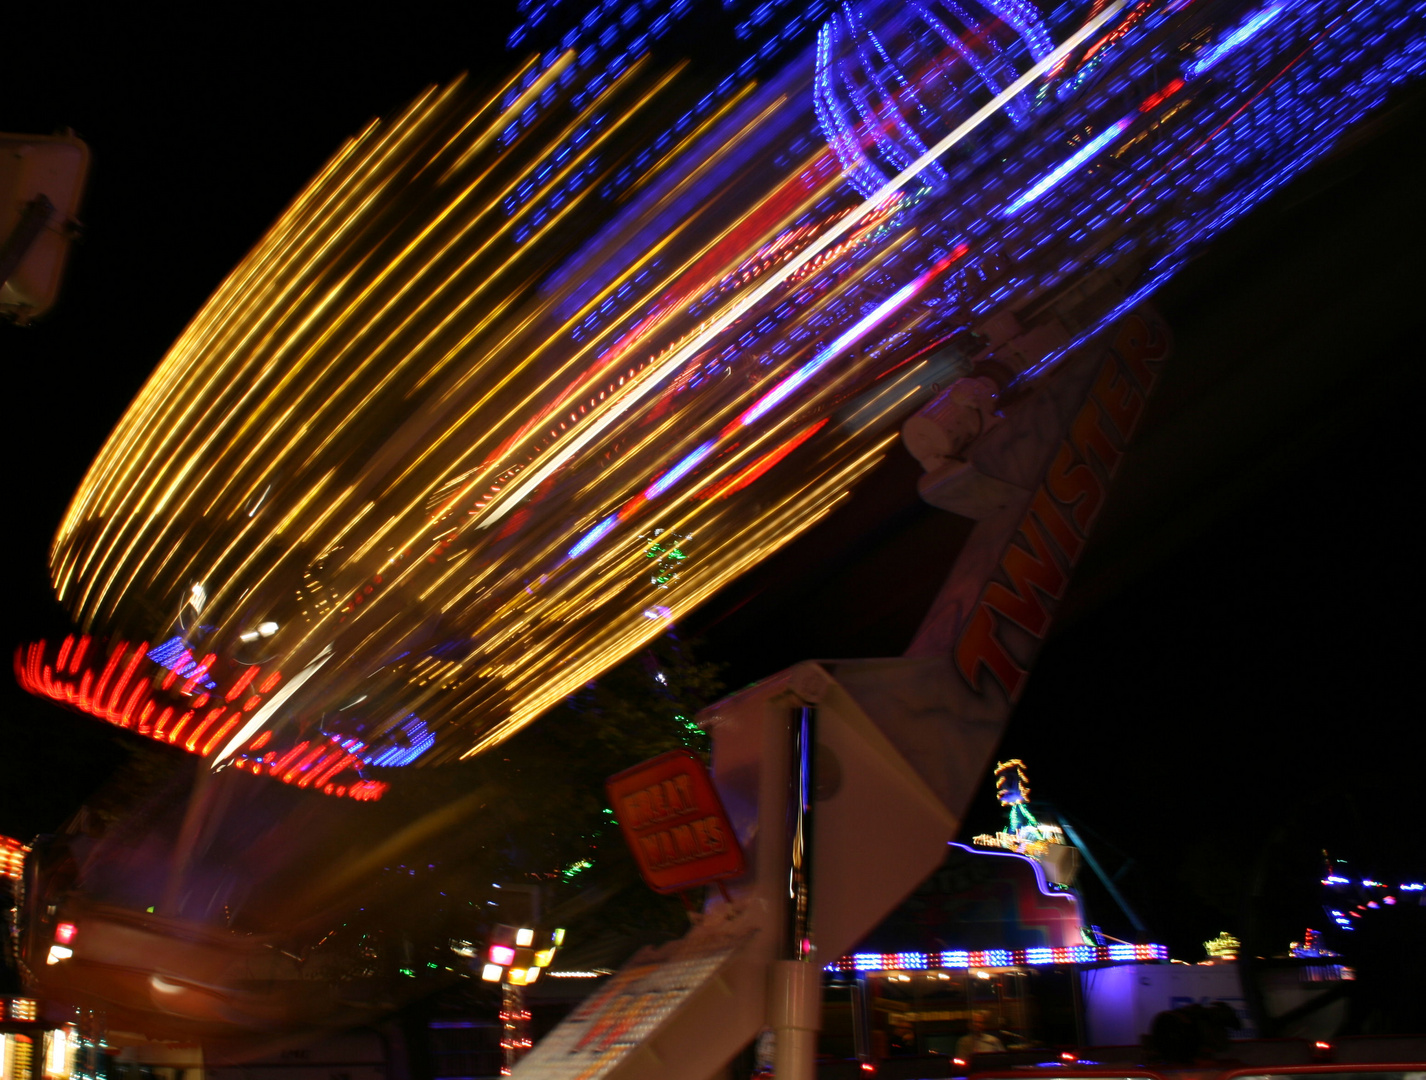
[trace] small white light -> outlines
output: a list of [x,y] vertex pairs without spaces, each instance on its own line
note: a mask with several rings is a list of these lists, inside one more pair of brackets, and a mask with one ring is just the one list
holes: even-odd
[[271,637],[278,631],[279,627],[277,623],[273,621],[263,621],[258,628],[258,633],[263,637]]
[[481,977],[484,981],[499,982],[501,978],[503,970],[499,965],[491,963],[486,963],[483,968]]
[[534,936],[534,930],[530,928],[521,928],[517,930],[516,939],[516,945],[519,947],[528,947],[533,944]]
[[47,965],[53,965],[62,960],[68,959],[73,956],[73,951],[68,947],[56,944],[51,946],[46,961]]
[[22,1021],[33,1021],[37,1018],[38,1004],[34,999],[18,998],[12,998],[10,1004],[10,1015],[11,1019]]

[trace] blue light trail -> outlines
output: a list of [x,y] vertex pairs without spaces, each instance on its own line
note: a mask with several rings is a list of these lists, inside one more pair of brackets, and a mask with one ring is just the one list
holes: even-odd
[[580,539],[567,553],[568,558],[572,559],[580,557],[617,525],[619,518],[615,513],[604,519]]
[[1254,36],[1274,19],[1282,10],[1282,5],[1275,5],[1253,16],[1186,68],[1184,73],[1189,77],[1195,77],[1207,71],[1215,65],[1225,56]]
[[744,426],[751,425],[797,390],[832,359],[851,346],[910,299],[924,284],[924,279],[918,279],[900,290],[847,330],[813,358],[748,409],[738,420]]
[[717,446],[716,441],[709,441],[697,448],[669,470],[644,492],[644,499],[651,500],[658,498],[699,464]]
[[1007,206],[1003,216],[1012,216],[1024,207],[1034,202],[1102,151],[1128,128],[1131,119],[1126,118],[1108,127],[1073,155],[1043,177]]

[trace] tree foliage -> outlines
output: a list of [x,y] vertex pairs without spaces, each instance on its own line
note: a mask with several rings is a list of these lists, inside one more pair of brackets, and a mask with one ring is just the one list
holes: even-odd
[[687,748],[707,758],[709,738],[694,722],[694,715],[722,693],[718,665],[697,661],[690,645],[669,632],[627,661],[586,686],[517,736],[477,761],[479,782],[501,790],[506,842],[496,855],[507,878],[541,884],[547,910],[562,911],[562,921],[572,924],[571,942],[604,938],[609,952],[628,951],[628,946],[681,933],[687,926],[677,900],[654,895],[642,882],[606,799],[604,784],[610,776],[670,749]]

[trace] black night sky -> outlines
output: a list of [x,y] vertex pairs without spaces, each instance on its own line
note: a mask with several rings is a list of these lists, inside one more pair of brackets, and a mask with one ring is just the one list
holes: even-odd
[[[1069,814],[1113,873],[1131,858],[1119,881],[1156,939],[1190,960],[1208,935],[1253,925],[1275,952],[1314,918],[1322,848],[1385,881],[1426,876],[1416,819],[1421,807],[1421,523],[1423,276],[1426,119],[1421,91],[1395,99],[1342,150],[1255,212],[1163,291],[1157,302],[1176,335],[1175,351],[1001,751],[1028,760],[1034,794]],[[345,136],[461,69],[492,80],[509,64],[500,48],[512,15],[500,8],[415,5],[394,8],[238,6],[150,8],[49,7],[7,17],[0,77],[0,131],[41,133],[72,125],[95,155],[83,230],[59,307],[32,329],[0,328],[0,360],[8,380],[6,647],[68,631],[45,577],[47,544],[88,463],[159,358],[214,287]],[[944,576],[966,524],[916,500],[916,465],[900,447],[836,515],[709,604],[685,626],[736,687],[804,658],[899,654]],[[56,827],[121,757],[117,734],[26,697],[7,678],[0,717],[0,832],[25,837]],[[1089,889],[1091,913],[1113,933],[1130,932],[1102,892]],[[977,796],[967,834],[993,826],[999,816],[986,786]]]

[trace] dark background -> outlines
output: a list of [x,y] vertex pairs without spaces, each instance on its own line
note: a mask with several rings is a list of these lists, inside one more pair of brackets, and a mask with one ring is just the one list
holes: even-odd
[[[1385,881],[1422,880],[1426,859],[1414,835],[1420,807],[1421,486],[1423,273],[1426,122],[1420,90],[1398,97],[1345,147],[1250,216],[1164,290],[1157,302],[1176,335],[1175,350],[1001,750],[1028,760],[1034,793],[1067,813],[1114,873],[1146,923],[1182,959],[1199,959],[1202,940],[1226,928],[1278,952],[1307,925],[1322,926],[1317,885],[1324,850]],[[46,549],[70,495],[121,413],[185,322],[340,141],[373,117],[463,70],[492,81],[509,66],[501,48],[514,15],[498,6],[218,6],[107,12],[57,5],[7,20],[0,88],[0,130],[44,133],[69,124],[94,152],[83,230],[58,308],[31,329],[0,328],[7,406],[7,597],[1,646],[69,630],[46,581]],[[899,654],[944,576],[967,524],[916,500],[917,465],[898,446],[838,513],[699,611],[685,626],[736,687],[803,658]],[[27,697],[6,679],[0,699],[0,832],[25,838],[57,826],[124,756],[123,736]],[[1086,893],[1093,919],[1126,936],[1129,924],[1093,882]],[[1000,819],[988,785],[977,794],[965,835],[994,828]]]

